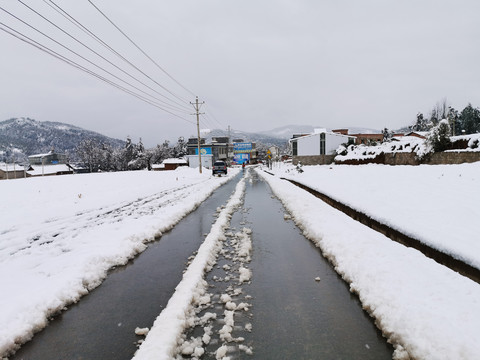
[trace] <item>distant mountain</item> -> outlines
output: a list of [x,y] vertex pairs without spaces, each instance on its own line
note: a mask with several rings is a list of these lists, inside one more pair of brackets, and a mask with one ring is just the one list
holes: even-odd
[[265,131],[260,132],[260,134],[267,136],[285,139],[290,139],[295,134],[308,134],[313,133],[315,127],[310,125],[288,125],[276,128],[271,130]]
[[[301,125],[288,125],[276,128],[271,130],[265,131],[258,133],[263,135],[285,139],[290,139],[295,134],[309,134],[314,132],[314,129],[321,128],[325,128],[321,126]],[[367,128],[351,127],[338,127],[333,129],[331,128],[326,128],[328,131],[336,129],[349,129],[349,134],[368,133],[366,134],[378,133],[382,132],[379,130],[371,129]]]
[[108,137],[92,131],[87,130],[71,125],[63,123],[45,121],[41,122],[28,118],[14,118],[0,122],[0,162],[4,157],[10,157],[14,154],[17,159],[34,154],[49,152],[52,148],[56,152],[73,154],[76,146],[83,140],[92,138],[115,147],[124,146],[124,141]]

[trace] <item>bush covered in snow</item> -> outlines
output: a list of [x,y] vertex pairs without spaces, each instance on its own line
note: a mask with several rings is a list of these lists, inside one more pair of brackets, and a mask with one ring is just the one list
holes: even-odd
[[340,145],[336,152],[335,162],[339,163],[346,162],[350,160],[358,161],[368,163],[383,163],[385,153],[396,153],[400,152],[405,153],[414,153],[419,160],[431,151],[431,148],[427,142],[421,138],[412,136],[394,137],[392,141],[386,142],[372,146],[362,144],[356,145]]
[[444,118],[438,125],[433,128],[429,135],[428,139],[427,139],[434,152],[440,152],[449,149],[451,143],[449,134],[451,133],[449,122]]

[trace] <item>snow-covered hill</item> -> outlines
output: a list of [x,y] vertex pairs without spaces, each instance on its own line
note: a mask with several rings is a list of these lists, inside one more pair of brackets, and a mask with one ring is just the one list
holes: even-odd
[[[291,139],[293,134],[308,134],[313,133],[315,128],[326,128],[321,126],[303,125],[287,125],[280,127],[276,128],[267,131],[259,132],[259,134],[266,136],[274,137],[284,139]],[[381,133],[380,130],[371,129],[367,128],[351,127],[337,127],[334,129],[348,129],[350,134],[361,133]],[[335,130],[332,128],[327,128],[328,131]]]
[[73,153],[76,146],[83,140],[88,138],[97,140],[115,147],[124,146],[124,141],[107,137],[98,133],[80,128],[72,125],[58,122],[38,121],[31,118],[14,118],[0,122],[0,157],[8,157],[4,160],[12,161],[11,157],[15,155],[16,159],[37,153],[49,152],[53,147],[57,152],[67,153]]

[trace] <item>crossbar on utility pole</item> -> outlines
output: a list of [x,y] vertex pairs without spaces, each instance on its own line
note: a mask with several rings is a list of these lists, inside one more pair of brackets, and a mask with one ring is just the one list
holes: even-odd
[[199,172],[201,175],[202,171],[201,152],[200,139],[200,129],[199,125],[200,105],[204,104],[204,102],[199,103],[198,99],[197,95],[195,103],[190,102],[191,105],[193,105],[196,112],[192,115],[196,115],[197,121],[197,148],[199,160]]

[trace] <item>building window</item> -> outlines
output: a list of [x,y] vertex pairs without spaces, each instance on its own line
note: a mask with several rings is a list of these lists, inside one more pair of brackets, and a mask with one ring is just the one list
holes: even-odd
[[326,139],[325,137],[325,133],[321,133],[320,136],[320,155],[325,155],[325,143]]
[[298,146],[297,141],[292,141],[292,152],[293,156],[297,156],[298,154]]

